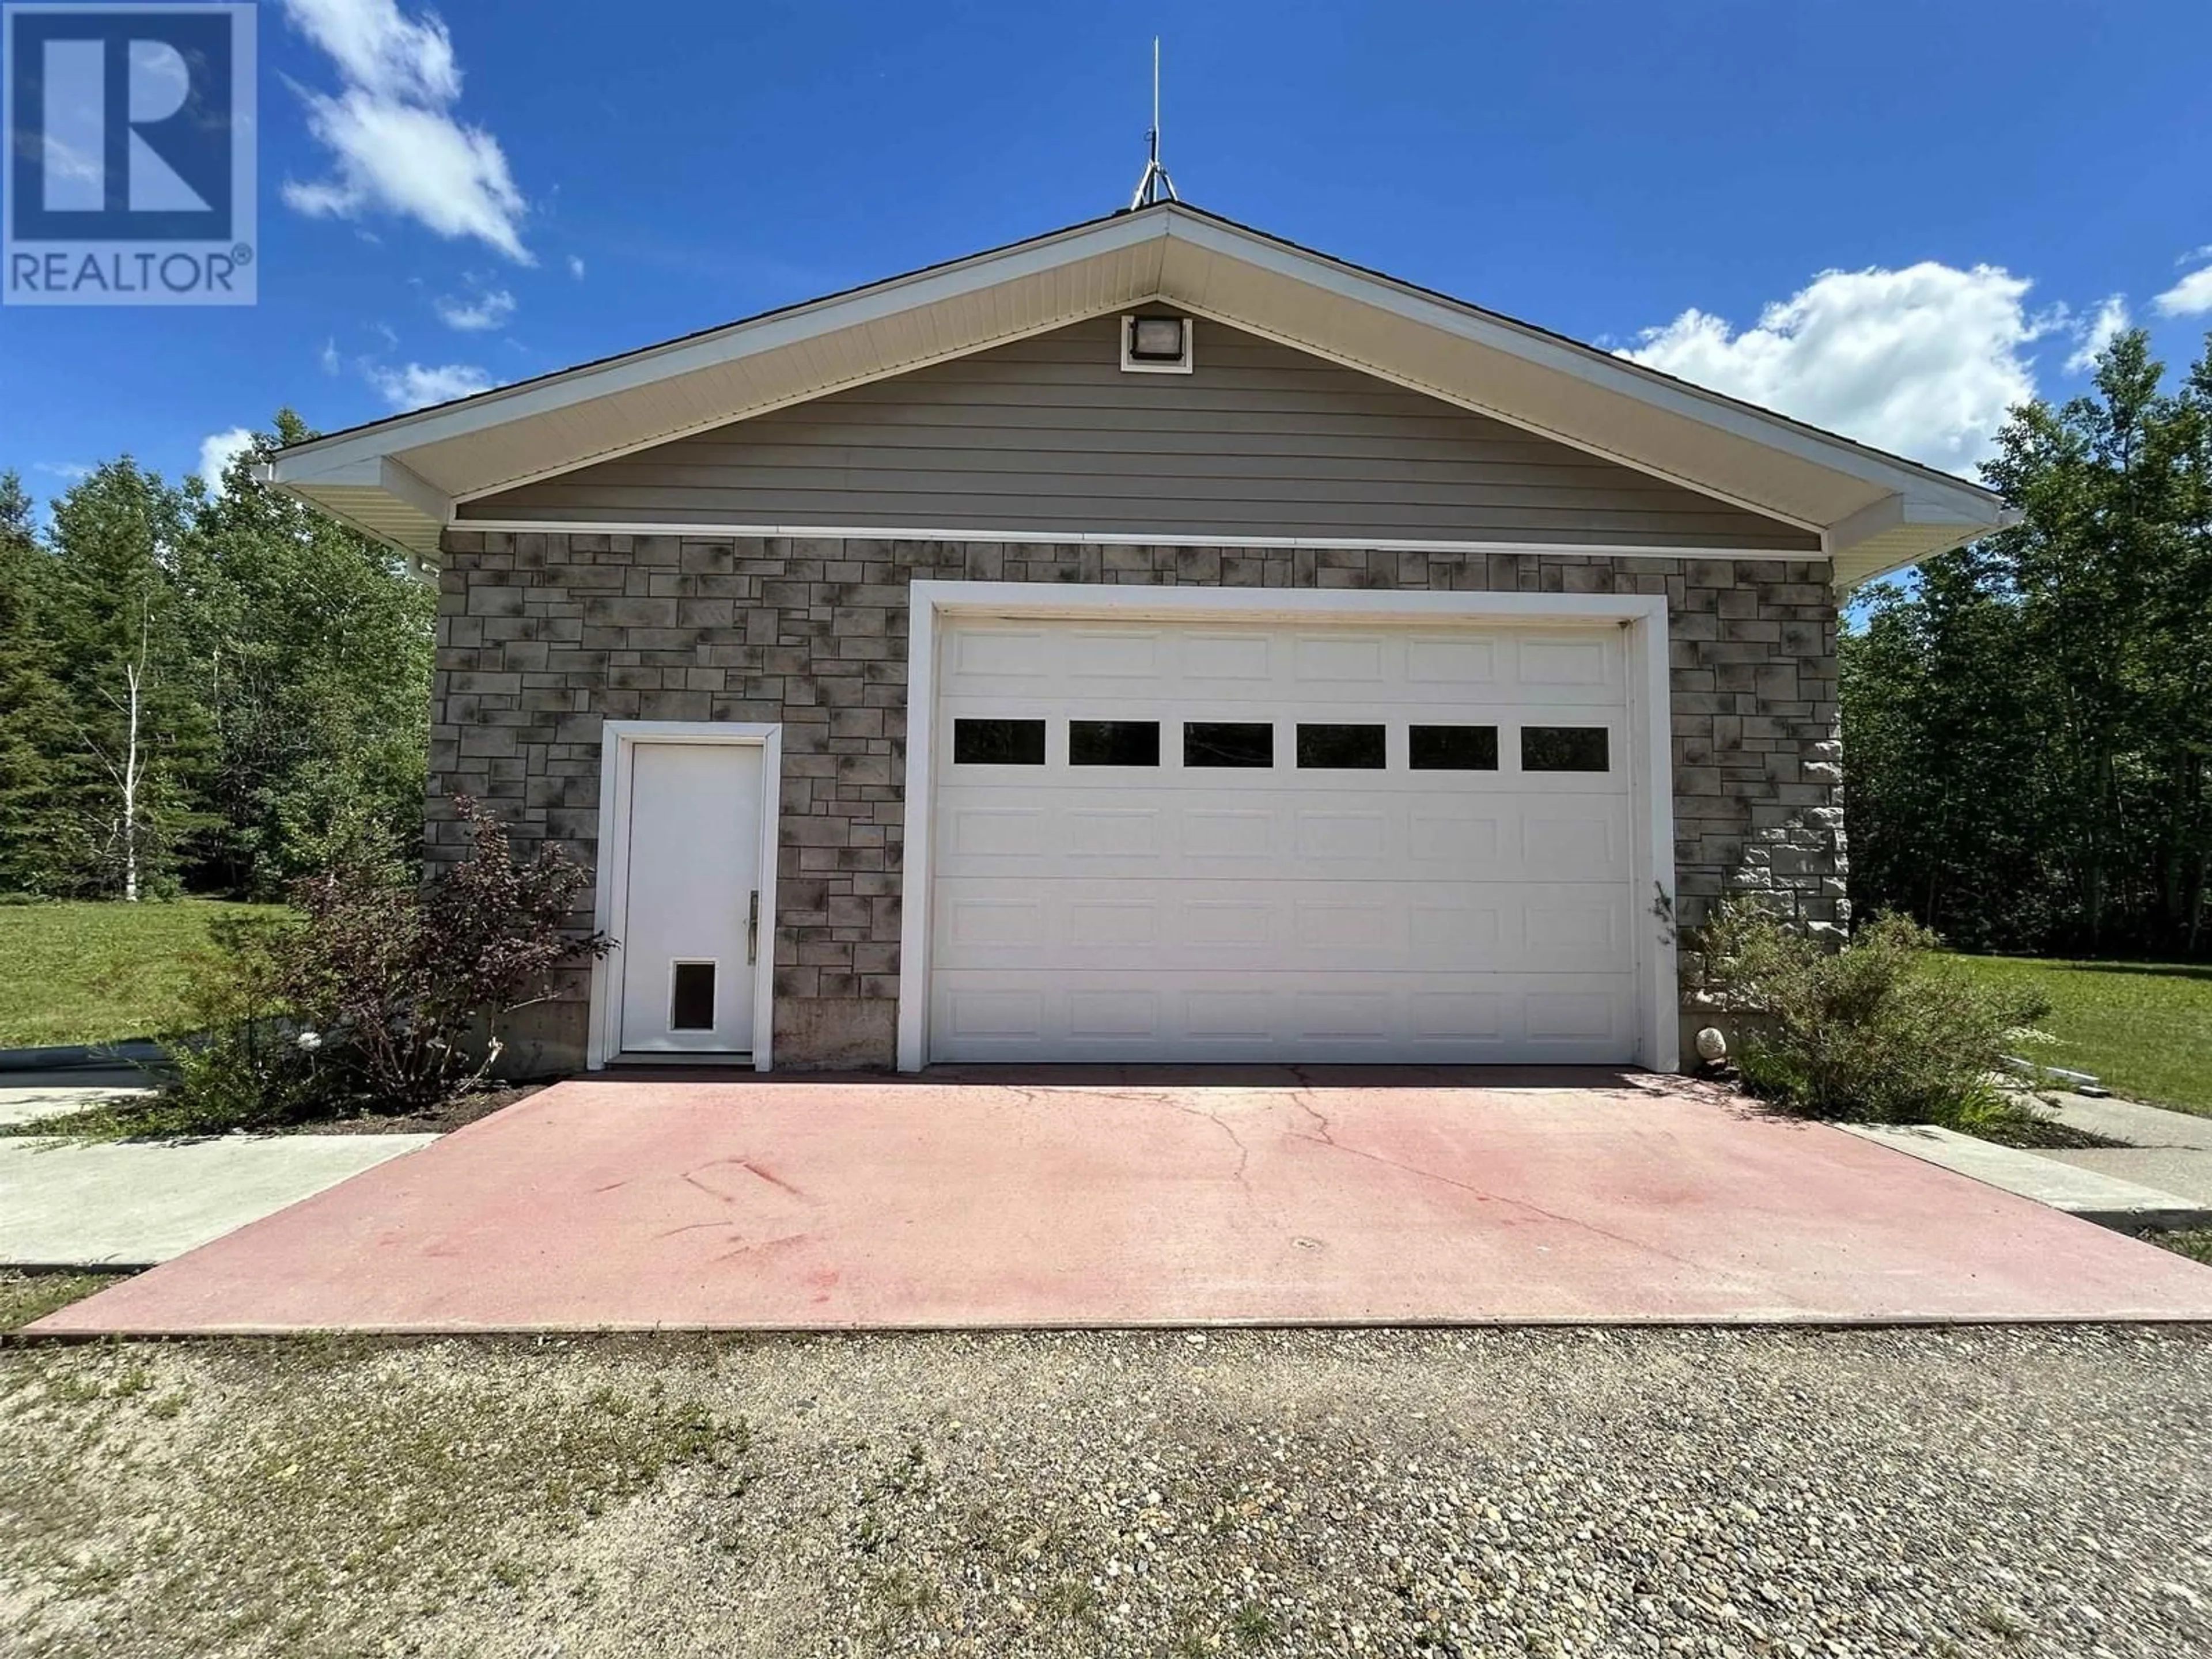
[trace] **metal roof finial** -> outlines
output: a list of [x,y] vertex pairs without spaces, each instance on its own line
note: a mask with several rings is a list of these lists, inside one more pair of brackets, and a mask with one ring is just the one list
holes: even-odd
[[1152,91],[1153,106],[1152,125],[1148,133],[1148,161],[1129,205],[1132,210],[1164,200],[1177,202],[1181,199],[1171,179],[1160,160],[1160,43],[1158,36],[1153,42]]

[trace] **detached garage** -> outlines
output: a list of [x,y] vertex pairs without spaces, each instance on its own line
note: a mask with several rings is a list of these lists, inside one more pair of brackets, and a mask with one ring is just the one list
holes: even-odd
[[601,362],[294,447],[272,464],[276,483],[435,568],[442,592],[427,833],[433,859],[457,855],[456,794],[494,803],[521,842],[557,841],[596,872],[592,917],[620,946],[543,1010],[525,1060],[549,1069],[714,1057],[759,1066],[920,1066],[935,1061],[1630,1062],[1671,1069],[1680,1050],[1672,928],[1730,887],[1757,891],[1815,930],[1846,921],[1835,659],[1838,594],[2002,523],[1996,498],[1960,480],[1650,372],[1601,351],[1168,202]]

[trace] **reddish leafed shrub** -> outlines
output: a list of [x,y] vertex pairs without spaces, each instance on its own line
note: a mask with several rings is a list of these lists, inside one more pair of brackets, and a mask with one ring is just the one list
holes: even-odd
[[498,1060],[505,1018],[548,995],[558,969],[606,953],[611,940],[570,931],[570,917],[591,874],[553,846],[518,863],[497,816],[463,796],[455,803],[471,836],[468,854],[418,886],[398,861],[377,851],[356,851],[295,885],[292,896],[300,921],[282,929],[240,930],[222,941],[223,956],[199,999],[213,1025],[204,1042],[180,1054],[173,1103],[211,1127],[427,1109],[483,1080]]

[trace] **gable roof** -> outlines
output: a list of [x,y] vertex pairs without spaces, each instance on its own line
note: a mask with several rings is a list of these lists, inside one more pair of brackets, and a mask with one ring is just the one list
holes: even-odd
[[1164,202],[631,352],[323,437],[278,452],[267,470],[270,481],[377,537],[429,556],[459,503],[707,429],[1149,301],[1160,301],[1334,362],[1820,534],[1844,586],[1961,544],[2011,520],[1996,496],[1961,479],[1678,380],[1569,338],[1313,252],[1178,202]]

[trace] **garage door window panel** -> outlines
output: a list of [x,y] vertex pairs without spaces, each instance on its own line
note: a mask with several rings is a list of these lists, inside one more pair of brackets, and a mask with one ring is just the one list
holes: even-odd
[[1495,771],[1498,769],[1498,728],[1493,725],[1416,725],[1409,727],[1409,767],[1414,771]]
[[1041,767],[1045,764],[1046,721],[1041,719],[960,718],[954,720],[953,758],[956,764]]
[[1300,769],[1330,770],[1379,770],[1386,768],[1388,747],[1385,726],[1376,724],[1301,724],[1297,732],[1297,763]]
[[1183,763],[1186,768],[1209,769],[1265,769],[1273,767],[1274,730],[1271,723],[1197,721],[1187,723],[1183,728]]
[[1102,720],[1074,720],[1069,726],[1069,764],[1074,767],[1158,767],[1160,760],[1159,722],[1156,721]]
[[1610,732],[1603,726],[1532,726],[1521,728],[1521,769],[1527,773],[1565,773],[1602,774],[1610,771]]

